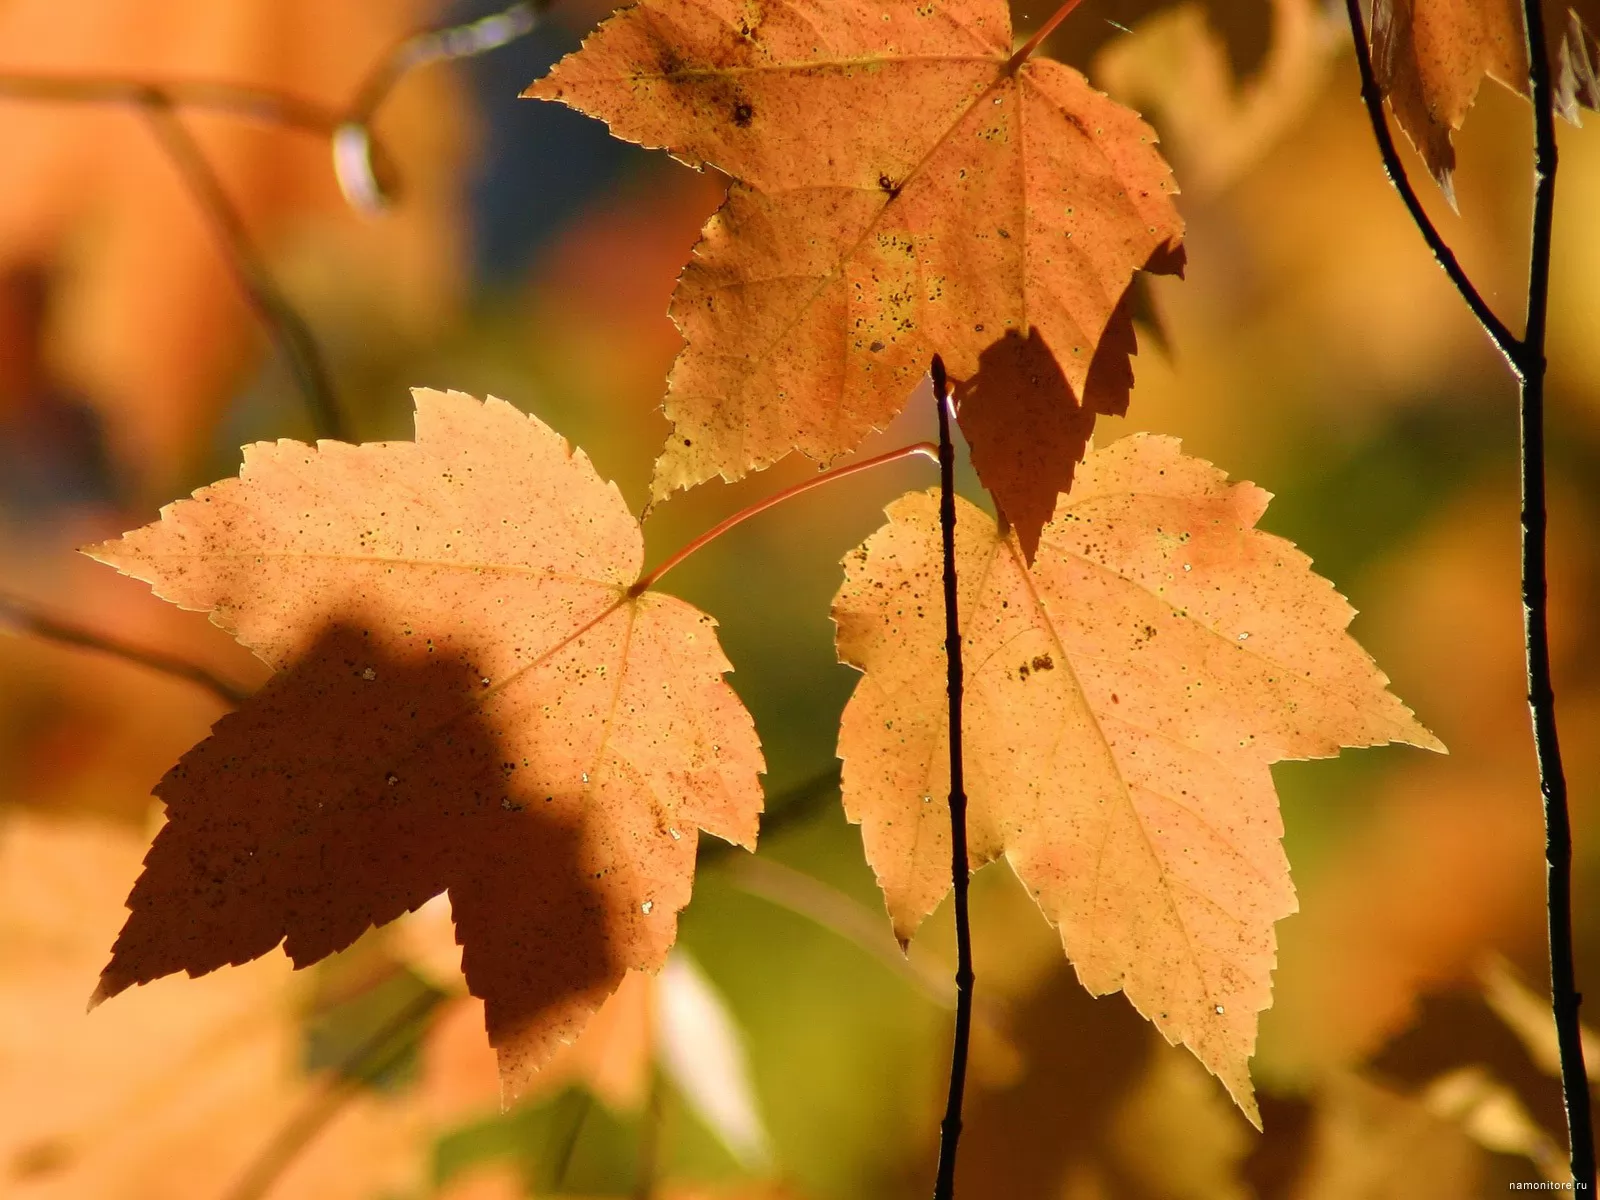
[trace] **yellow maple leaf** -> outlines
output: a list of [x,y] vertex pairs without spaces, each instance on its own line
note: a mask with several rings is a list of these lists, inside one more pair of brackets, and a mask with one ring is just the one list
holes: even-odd
[[[1180,451],[1174,439],[1135,435],[1090,455],[1043,535],[1031,570],[1015,540],[971,504],[959,503],[956,546],[967,695],[963,716],[970,863],[974,868],[1003,855],[1055,925],[1084,986],[1095,995],[1120,990],[1172,1043],[1184,1042],[1221,1080],[1251,1120],[1259,1122],[1247,1067],[1275,961],[1274,922],[1295,909],[1269,763],[1391,741],[1444,748],[1385,687],[1386,679],[1345,630],[1354,612],[1291,544],[1254,528],[1268,494]],[[849,557],[834,608],[840,659],[865,672],[844,713],[839,742],[846,812],[859,824],[898,936],[905,942],[951,887],[946,683],[943,662],[942,552],[936,493],[912,493],[889,506],[889,523]]]

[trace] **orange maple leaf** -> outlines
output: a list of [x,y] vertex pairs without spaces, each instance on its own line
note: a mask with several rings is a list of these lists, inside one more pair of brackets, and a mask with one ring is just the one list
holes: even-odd
[[[1370,38],[1376,78],[1399,124],[1452,204],[1455,157],[1453,134],[1460,129],[1485,75],[1525,96],[1529,94],[1529,68],[1521,0],[1374,0]],[[1579,107],[1600,108],[1600,39],[1600,0],[1542,0],[1556,112],[1577,124]]]
[[[1005,856],[1060,933],[1082,983],[1095,995],[1119,990],[1172,1041],[1187,1044],[1259,1125],[1247,1066],[1275,960],[1274,922],[1295,909],[1269,763],[1332,755],[1341,747],[1397,741],[1444,749],[1386,688],[1385,678],[1345,630],[1354,612],[1291,544],[1254,528],[1268,494],[1179,451],[1177,440],[1137,435],[1090,454],[1043,536],[1031,571],[1013,538],[971,504],[959,503],[957,552],[967,696],[963,714],[971,866]],[[844,713],[839,742],[846,813],[859,824],[898,936],[906,942],[950,888],[947,715],[943,655],[942,553],[936,493],[912,493],[888,507],[889,523],[849,557],[834,610],[840,659],[865,672]]]
[[[671,374],[664,409],[675,427],[654,474],[655,500],[718,475],[732,480],[796,450],[825,461],[844,453],[896,416],[935,351],[961,381],[1039,338],[1053,369],[1006,368],[1012,388],[987,390],[981,414],[964,410],[961,419],[985,483],[1030,546],[1082,454],[1092,414],[1124,411],[1134,346],[1131,319],[1121,303],[1136,270],[1181,271],[1182,222],[1171,199],[1176,189],[1150,128],[1059,62],[1013,54],[1010,14],[1002,0],[853,0],[752,9],[734,1],[647,0],[613,17],[526,95],[558,100],[606,120],[618,137],[669,150],[691,166],[715,166],[736,180],[679,281],[671,312],[687,343]],[[1018,427],[1052,447],[1046,471],[1000,435]],[[1097,365],[1097,348],[1114,344],[1118,364]]]
[[281,942],[297,966],[313,962],[448,889],[470,991],[483,998],[507,1093],[517,1095],[561,1043],[570,1041],[630,968],[658,970],[675,937],[677,914],[689,899],[699,829],[753,846],[761,803],[762,758],[751,719],[722,677],[728,669],[709,618],[676,598],[633,589],[643,555],[640,528],[615,489],[546,425],[497,400],[418,390],[416,442],[306,446],[289,440],[247,447],[241,473],[164,509],[161,521],[89,550],[184,607],[201,609],[281,672],[240,712],[228,716],[156,786],[170,817],[154,843],[96,997],[184,969],[193,975],[262,955]]

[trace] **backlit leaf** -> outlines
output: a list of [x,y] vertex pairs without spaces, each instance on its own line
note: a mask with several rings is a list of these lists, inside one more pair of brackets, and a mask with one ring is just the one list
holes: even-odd
[[183,969],[194,975],[264,954],[281,942],[297,966],[316,961],[448,889],[469,988],[482,999],[507,1090],[515,1095],[563,1041],[571,1041],[628,970],[661,967],[691,886],[699,828],[748,846],[755,838],[763,763],[750,718],[722,677],[728,669],[709,618],[675,598],[631,589],[642,559],[641,531],[616,490],[547,426],[497,400],[418,390],[417,441],[311,447],[289,441],[248,446],[242,473],[165,509],[161,521],[89,552],[151,583],[169,601],[205,611],[280,671],[243,710],[227,717],[157,785],[170,819],[155,840],[97,996]]
[[[1055,370],[1010,372],[1022,391],[993,391],[1006,419],[1027,432],[1042,413],[1120,411],[1125,406],[1133,328],[1121,301],[1136,270],[1180,271],[1182,225],[1171,196],[1177,191],[1148,126],[1062,64],[1036,57],[1014,66],[1009,10],[998,0],[900,0],[747,6],[737,1],[646,0],[611,19],[528,93],[605,118],[617,136],[668,150],[691,166],[715,166],[736,180],[680,280],[671,311],[687,343],[672,372],[664,408],[675,427],[655,472],[656,500],[717,475],[734,479],[797,450],[824,461],[847,452],[897,414],[935,351],[961,381],[987,367],[980,357],[1009,333],[1046,345]],[[1040,485],[1016,456],[990,447],[980,470],[1003,510],[1032,534],[1048,515],[1018,493]],[[1082,444],[1052,438],[1051,484],[1069,476]],[[1124,361],[1098,389],[1090,371],[1104,340],[1118,345]],[[965,429],[976,448],[993,435],[989,423]]]
[[[1291,544],[1254,528],[1268,494],[1179,451],[1176,440],[1136,435],[1090,455],[1044,533],[1031,570],[1015,540],[969,503],[959,503],[957,557],[967,694],[963,717],[971,866],[1003,856],[1055,925],[1083,984],[1096,995],[1119,990],[1174,1043],[1184,1042],[1222,1080],[1246,1114],[1258,1121],[1247,1067],[1275,961],[1274,922],[1295,910],[1269,763],[1333,755],[1340,747],[1398,741],[1443,749],[1385,687],[1386,679],[1345,630],[1354,612]],[[907,941],[950,888],[947,721],[940,537],[936,493],[912,493],[889,506],[889,523],[849,557],[834,608],[840,659],[864,671],[843,717],[839,743],[846,811],[859,824],[898,936]]]
[[[1454,133],[1460,129],[1485,75],[1526,96],[1529,90],[1527,51],[1521,0],[1373,0],[1370,36],[1375,72],[1397,120],[1453,205]],[[1600,40],[1600,3],[1595,0],[1542,0],[1556,111],[1576,124],[1580,107],[1600,108]]]

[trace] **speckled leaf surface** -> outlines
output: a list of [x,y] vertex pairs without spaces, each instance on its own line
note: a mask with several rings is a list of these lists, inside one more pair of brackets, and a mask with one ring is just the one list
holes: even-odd
[[570,1041],[630,968],[660,968],[691,890],[698,829],[750,846],[756,836],[763,762],[751,720],[722,676],[728,669],[710,618],[671,596],[630,593],[642,559],[641,531],[618,492],[552,430],[501,401],[418,390],[416,442],[307,445],[289,441],[248,446],[241,473],[164,509],[159,522],[88,550],[183,607],[203,610],[278,670],[268,686],[181,760],[155,789],[168,807],[97,995],[100,999],[179,969],[195,975],[283,947],[298,966],[312,963],[447,889],[470,989],[483,998],[506,1089],[514,1096],[561,1042]]
[[[1015,393],[1001,415],[1025,430],[1032,415],[1053,409],[1119,412],[1127,397],[1094,396],[1089,369],[1110,329],[1125,359],[1122,371],[1101,369],[1102,389],[1125,376],[1133,325],[1118,306],[1136,270],[1180,271],[1182,224],[1172,199],[1176,188],[1149,126],[1060,63],[1035,57],[1013,67],[1010,15],[1002,0],[783,0],[777,2],[646,0],[616,15],[528,92],[606,119],[616,135],[725,172],[736,180],[680,279],[671,312],[687,343],[672,372],[664,408],[675,427],[655,472],[656,499],[718,475],[733,479],[797,450],[824,461],[847,452],[897,414],[936,350],[958,380],[978,374],[983,351],[1010,333],[1043,340],[1059,369],[1030,373],[1039,394]],[[983,477],[1003,509],[1042,524],[1015,494],[1032,483],[1024,465],[997,451]],[[994,426],[966,431],[976,447]],[[1070,477],[1071,459],[1051,470]]]
[[[1259,1124],[1248,1068],[1259,1012],[1269,1004],[1276,921],[1296,908],[1269,763],[1392,741],[1443,749],[1387,689],[1384,675],[1345,630],[1354,612],[1292,544],[1254,528],[1268,494],[1180,451],[1174,439],[1139,435],[1090,453],[1044,532],[1031,570],[1016,539],[970,503],[959,502],[957,558],[966,691],[963,718],[971,866],[1004,856],[1054,924],[1084,986],[1097,995],[1119,990],[1173,1042],[1187,1044]],[[898,936],[907,941],[950,888],[947,713],[943,644],[942,566],[936,493],[911,493],[888,507],[889,522],[846,560],[846,579],[834,602],[839,658],[864,672],[844,713],[839,742],[846,812],[859,824]]]

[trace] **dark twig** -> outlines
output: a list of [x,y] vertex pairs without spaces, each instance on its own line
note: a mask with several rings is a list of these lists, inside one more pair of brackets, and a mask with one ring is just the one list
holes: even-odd
[[249,693],[197,664],[163,652],[133,645],[110,636],[41,613],[35,606],[16,596],[0,592],[0,623],[8,623],[33,636],[70,646],[102,652],[197,685],[209,691],[229,707],[238,707],[248,698]]
[[1525,334],[1521,348],[1520,397],[1522,584],[1529,702],[1546,826],[1547,904],[1553,1012],[1557,1029],[1572,1171],[1575,1182],[1593,1197],[1596,1183],[1596,1160],[1580,1022],[1581,995],[1577,989],[1571,913],[1571,831],[1566,782],[1558,738],[1551,672],[1547,613],[1544,388],[1546,374],[1545,343],[1553,233],[1557,153],[1550,69],[1540,0],[1523,0],[1535,134],[1535,187]]
[[152,128],[214,226],[229,263],[243,291],[277,343],[306,400],[318,437],[341,441],[349,440],[318,345],[305,321],[276,284],[255,253],[242,218],[212,166],[163,91],[151,89],[141,107]]
[[933,1200],[953,1200],[957,1146],[962,1126],[962,1106],[971,1027],[974,979],[968,901],[969,870],[962,746],[962,712],[963,678],[955,554],[956,514],[954,484],[954,451],[950,430],[949,390],[943,360],[936,354],[932,361],[932,379],[940,432],[941,515],[949,720],[951,850],[957,953],[955,1026],[947,1107],[941,1125],[940,1152]]
[[1557,730],[1548,635],[1546,471],[1544,413],[1545,351],[1557,160],[1551,73],[1540,0],[1522,0],[1535,135],[1535,184],[1525,334],[1518,340],[1493,314],[1425,214],[1399,160],[1384,114],[1358,0],[1346,0],[1362,81],[1362,93],[1386,169],[1425,240],[1484,329],[1505,357],[1520,384],[1521,561],[1528,697],[1546,829],[1547,912],[1553,1012],[1559,1049],[1572,1172],[1578,1187],[1594,1195],[1596,1163],[1587,1075],[1583,1052],[1572,933],[1571,828],[1566,783]]
[[1518,358],[1519,343],[1507,326],[1498,318],[1472,282],[1429,218],[1409,180],[1388,126],[1374,69],[1359,0],[1345,0],[1361,78],[1361,93],[1388,178],[1401,197],[1430,250],[1491,340],[1520,379],[1522,371]]

